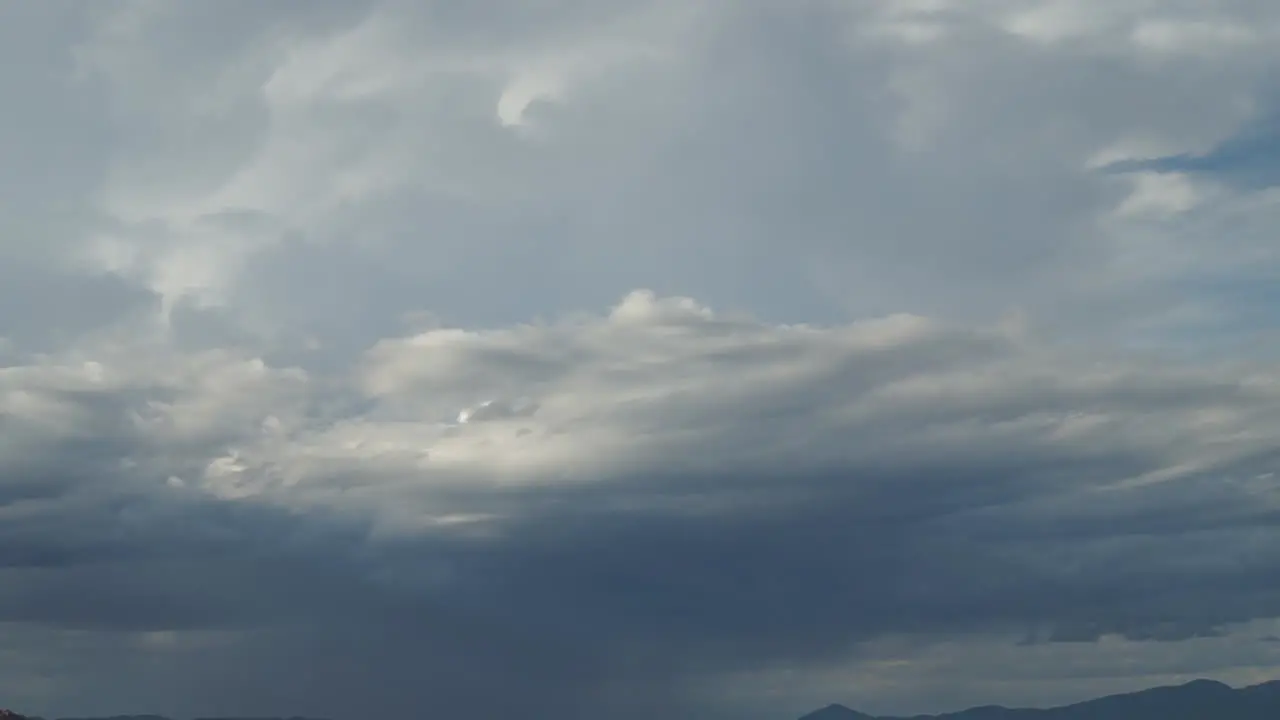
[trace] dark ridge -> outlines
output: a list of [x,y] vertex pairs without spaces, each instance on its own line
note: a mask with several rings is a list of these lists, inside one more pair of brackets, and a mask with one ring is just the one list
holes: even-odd
[[910,718],[866,715],[839,705],[833,705],[805,716],[800,720],[1280,720],[1280,680],[1237,689],[1217,681],[1201,679],[1175,686],[1165,686],[1099,698],[1063,706],[1042,709],[1034,708],[1013,708],[991,705],[935,715],[917,715]]
[[[1164,686],[1128,693],[1112,695],[1068,705],[1043,709],[1029,708],[1012,708],[990,705],[935,715],[918,715],[910,717],[873,716],[839,704],[832,704],[803,716],[800,720],[1280,720],[1280,679],[1236,689],[1217,681],[1201,679],[1175,686]],[[57,720],[171,720],[160,715],[116,715],[90,718],[61,718]],[[207,717],[191,720],[320,720],[292,715],[288,717]],[[43,720],[34,716],[24,716],[12,711],[0,709],[0,720]]]
[[163,716],[151,714],[145,714],[143,715],[118,715],[90,718],[60,718],[57,720],[170,720]]
[[804,716],[799,720],[873,720],[872,716],[851,709],[839,704],[832,704]]

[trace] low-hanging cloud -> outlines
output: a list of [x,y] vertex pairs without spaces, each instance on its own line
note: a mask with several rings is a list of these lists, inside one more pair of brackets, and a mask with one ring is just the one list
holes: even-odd
[[[377,687],[377,711],[403,714],[415,707],[468,707],[479,716],[522,705],[565,713],[628,708],[635,680],[658,705],[692,693],[699,682],[788,662],[844,661],[863,644],[888,637],[1030,632],[1048,642],[1095,640],[1107,634],[1157,642],[1196,637],[1280,614],[1273,483],[1280,390],[1275,368],[1154,364],[1139,357],[1049,346],[1009,326],[967,328],[907,315],[837,326],[774,325],[715,313],[693,301],[637,291],[605,315],[479,331],[440,328],[382,342],[350,374],[321,376],[232,353],[166,354],[158,347],[99,348],[91,364],[67,358],[5,369],[4,617],[11,622],[125,633],[227,634],[222,644],[190,652],[270,670],[277,691],[240,689],[246,701],[301,697],[304,708],[356,708]],[[331,675],[358,662],[367,669],[340,683]],[[519,702],[493,699],[492,686],[520,694]]]

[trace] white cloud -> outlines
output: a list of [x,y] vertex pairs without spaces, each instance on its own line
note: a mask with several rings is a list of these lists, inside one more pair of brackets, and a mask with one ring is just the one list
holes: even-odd
[[1141,47],[1160,53],[1212,53],[1224,50],[1239,50],[1242,46],[1247,47],[1259,39],[1255,30],[1243,23],[1202,21],[1153,21],[1138,24],[1133,31],[1134,42]]
[[1201,200],[1191,179],[1183,175],[1145,173],[1135,176],[1133,183],[1134,188],[1131,195],[1124,200],[1116,210],[1117,215],[1130,217],[1150,214],[1160,216],[1166,216],[1185,212],[1194,208]]

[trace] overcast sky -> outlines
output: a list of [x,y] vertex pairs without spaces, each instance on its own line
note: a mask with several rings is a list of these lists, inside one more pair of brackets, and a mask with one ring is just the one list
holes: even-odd
[[1280,242],[1280,7],[1272,0],[620,0],[81,2],[0,0],[0,699],[27,714],[308,714],[334,718],[787,719],[834,701],[872,712],[916,713],[985,703],[1048,704],[1203,676],[1238,684],[1280,678]]

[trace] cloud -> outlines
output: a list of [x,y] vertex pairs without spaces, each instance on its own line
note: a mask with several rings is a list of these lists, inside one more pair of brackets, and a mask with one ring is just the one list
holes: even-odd
[[[269,327],[305,327],[337,344],[412,307],[446,307],[458,323],[523,321],[523,296],[543,297],[540,312],[558,314],[605,303],[633,286],[685,294],[790,320],[910,311],[978,319],[1007,310],[1011,295],[1032,303],[1048,320],[1074,305],[1079,277],[1097,268],[1089,217],[1121,199],[1073,166],[1120,136],[1154,132],[1175,145],[1214,142],[1246,119],[1235,100],[1257,73],[1228,56],[1218,76],[1146,72],[1139,62],[1020,42],[1004,27],[1008,7],[962,15],[848,8],[778,13],[756,4],[573,4],[496,30],[468,13],[412,12],[401,6],[275,12],[263,18],[220,11],[215,22],[175,11],[125,14],[104,24],[76,51],[81,73],[110,89],[115,130],[138,140],[121,144],[94,206],[120,223],[90,239],[91,262],[137,279],[162,297],[228,306]],[[173,64],[157,40],[193,26],[217,27],[229,38]],[[902,45],[865,29],[912,18],[948,28],[936,43]],[[363,292],[343,293],[350,310],[330,315],[335,282],[299,283],[297,277],[336,275]],[[519,106],[520,133],[504,127],[500,115]],[[770,307],[757,307],[760,288],[769,288]],[[1070,110],[1083,104],[1094,108],[1087,120]],[[1164,112],[1155,128],[1145,106]],[[1007,125],[991,134],[991,112]],[[1104,6],[1088,4],[1073,12],[1089,15]],[[494,252],[522,261],[491,263]],[[1131,47],[1117,35],[1115,52]]]
[[29,712],[360,715],[785,717],[835,701],[893,714],[988,702],[1066,700],[1200,673],[1245,680],[1274,671],[1277,606],[1274,478],[1280,410],[1273,324],[1276,208],[1269,166],[1277,17],[1273,3],[1249,0],[1204,3],[897,0],[806,4],[582,1],[469,9],[458,3],[326,2],[193,6],[124,1],[81,8],[40,3],[0,9],[0,90],[8,100],[0,146],[0,648],[0,691]]
[[[59,360],[6,370],[5,588],[0,604],[7,621],[139,637],[133,655],[164,652],[271,671],[271,689],[236,671],[173,706],[190,707],[221,692],[268,706],[408,713],[425,707],[501,713],[490,688],[511,688],[525,705],[563,712],[655,709],[631,700],[637,682],[660,704],[676,708],[715,679],[785,663],[843,662],[863,644],[895,636],[1016,635],[1038,627],[1048,642],[1122,637],[1163,642],[1230,632],[1235,625],[1280,615],[1270,482],[1280,404],[1274,367],[1235,371],[1055,349],[1004,328],[966,328],[906,315],[839,326],[778,325],[718,314],[691,300],[637,291],[600,316],[480,331],[440,328],[380,342],[352,375],[318,376],[225,351],[184,354],[153,346],[99,346]],[[183,651],[183,638],[222,632],[223,642]],[[447,658],[452,669],[433,682],[418,674]]]

